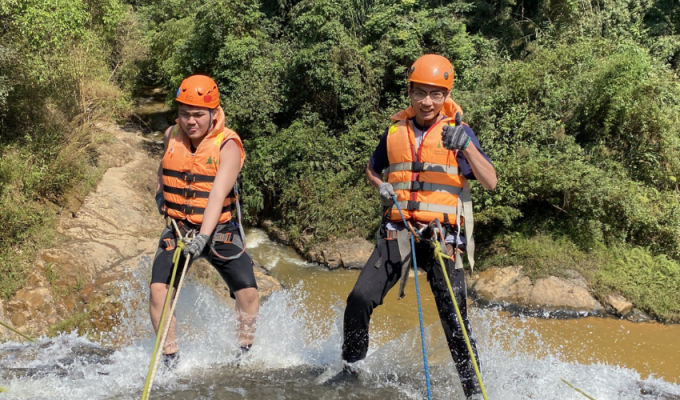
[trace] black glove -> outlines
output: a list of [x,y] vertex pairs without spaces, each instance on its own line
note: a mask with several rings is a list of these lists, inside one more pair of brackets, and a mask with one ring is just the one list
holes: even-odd
[[210,236],[205,234],[200,234],[193,238],[190,244],[184,249],[183,253],[186,257],[190,255],[194,259],[201,255],[206,244],[210,240]]
[[165,204],[166,202],[164,198],[163,192],[159,192],[157,193],[156,194],[155,199],[159,213],[164,216],[166,215],[166,209]]
[[461,122],[461,113],[457,112],[455,119],[455,126],[447,125],[443,127],[442,134],[442,143],[445,148],[450,151],[457,150],[465,150],[468,146],[471,140],[465,131],[464,127]]
[[391,207],[394,203],[392,196],[396,196],[396,195],[391,184],[387,182],[382,182],[379,187],[379,191],[381,203],[384,207]]

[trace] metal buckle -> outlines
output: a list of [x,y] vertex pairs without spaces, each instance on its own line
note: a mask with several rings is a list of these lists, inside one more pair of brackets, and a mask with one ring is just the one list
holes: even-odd
[[412,172],[422,172],[424,169],[424,163],[422,162],[412,162]]

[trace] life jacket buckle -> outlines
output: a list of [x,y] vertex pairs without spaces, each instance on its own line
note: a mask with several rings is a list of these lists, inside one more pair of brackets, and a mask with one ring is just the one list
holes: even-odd
[[195,175],[191,173],[184,173],[183,180],[187,182],[195,182]]
[[181,205],[181,212],[187,214],[193,214],[194,212],[195,207],[186,205]]
[[408,200],[407,203],[406,207],[403,208],[406,208],[408,210],[419,210],[419,202],[411,200]]
[[423,182],[417,181],[412,181],[411,184],[411,191],[419,191],[423,190]]
[[188,198],[192,198],[195,197],[196,193],[196,191],[192,189],[188,188],[184,189],[184,194],[183,192],[184,197]]
[[411,171],[414,172],[422,172],[424,169],[424,162],[414,162],[416,161],[412,162],[412,166]]

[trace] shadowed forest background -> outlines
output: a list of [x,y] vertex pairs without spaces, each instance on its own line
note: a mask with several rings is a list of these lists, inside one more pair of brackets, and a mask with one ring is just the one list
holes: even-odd
[[343,236],[373,237],[380,221],[378,195],[364,179],[364,168],[392,114],[407,105],[406,68],[423,53],[438,53],[451,59],[457,72],[452,96],[465,110],[464,120],[473,128],[498,171],[499,185],[493,192],[473,185],[479,267],[519,265],[533,278],[576,270],[586,277],[598,298],[617,291],[662,321],[680,322],[680,80],[680,4],[669,0],[448,1],[272,0],[55,0],[0,0],[0,253],[0,294],[7,299],[22,285],[34,249],[54,240],[55,216],[72,208],[73,198],[91,189],[106,166],[98,162],[96,148],[108,140],[97,133],[94,121],[128,119],[133,95],[143,87],[166,87],[169,103],[183,77],[193,73],[209,74],[218,82],[228,125],[243,137],[248,155],[242,185],[244,208],[250,223],[270,217],[294,239],[310,244]]

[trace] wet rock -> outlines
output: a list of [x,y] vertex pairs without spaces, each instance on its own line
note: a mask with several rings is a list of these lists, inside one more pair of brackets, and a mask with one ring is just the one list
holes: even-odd
[[144,206],[146,195],[133,187],[134,176],[143,168],[157,168],[157,162],[135,146],[140,139],[137,132],[126,132],[118,127],[99,124],[97,128],[108,131],[113,137],[113,141],[102,148],[101,162],[111,166],[103,176],[96,190],[81,200],[74,196],[68,197],[75,202],[68,207],[73,212],[63,216],[59,224],[61,230],[68,239],[55,248],[43,250],[38,253],[35,264],[27,276],[27,286],[19,291],[6,305],[6,318],[26,332],[36,335],[47,333],[49,327],[85,311],[100,310],[103,315],[92,315],[93,325],[108,329],[106,321],[114,320],[117,298],[114,287],[127,280],[124,271],[138,268],[136,258],[142,256],[153,257],[157,243],[156,235],[163,227],[160,217],[149,212]]
[[339,268],[341,265],[341,256],[338,252],[333,249],[326,249],[321,252],[323,259],[323,264],[327,265],[328,269],[333,270]]
[[641,310],[637,308],[634,308],[625,318],[630,321],[635,322],[648,322],[652,320],[652,318],[647,314]]
[[340,255],[341,261],[344,268],[351,269],[362,269],[369,258],[374,249],[374,244],[362,238],[355,238],[351,239],[347,239],[338,241],[335,243],[335,247]]
[[614,313],[619,316],[623,316],[629,313],[633,308],[633,303],[627,300],[623,296],[616,294],[609,294],[606,299],[606,303],[612,308]]
[[491,268],[480,273],[475,279],[471,279],[470,289],[472,293],[482,305],[496,306],[513,311],[521,312],[543,316],[557,316],[570,317],[590,315],[603,315],[604,309],[601,304],[590,294],[582,277],[574,276],[568,279],[553,277],[541,278],[534,283],[527,277],[523,275],[521,266],[502,268]]
[[40,333],[46,322],[52,324],[58,322],[58,317],[51,289],[46,287],[27,287],[19,290],[11,301],[7,304],[7,310],[11,317],[11,323],[17,328],[23,327],[22,331],[28,332],[35,335]]
[[283,289],[283,288],[279,281],[272,277],[264,273],[258,269],[254,269],[254,272],[258,288],[258,294],[261,303],[267,299],[275,292]]
[[271,220],[265,220],[260,223],[260,227],[264,229],[267,233],[269,238],[273,241],[288,245],[290,243],[289,239],[283,230],[275,226]]
[[[342,239],[317,246],[322,249],[319,253],[321,255],[319,263],[325,265],[331,270],[341,267],[349,269],[362,269],[370,256],[374,248],[373,244],[362,238],[353,238],[349,239]],[[311,261],[318,261],[311,257],[316,251],[312,250],[306,253],[306,258]]]
[[[2,299],[0,299],[0,321],[7,323],[8,319],[5,313],[4,303]],[[10,333],[9,330],[0,325],[0,341],[2,341],[8,338]]]

